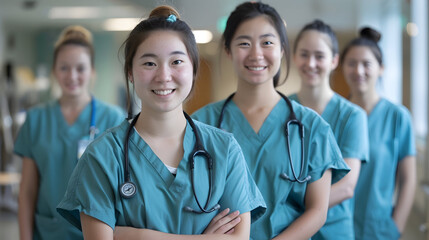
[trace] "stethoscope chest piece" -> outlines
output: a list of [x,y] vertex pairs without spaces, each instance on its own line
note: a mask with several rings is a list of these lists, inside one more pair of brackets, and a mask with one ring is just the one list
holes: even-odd
[[121,196],[124,198],[131,198],[135,195],[136,191],[136,185],[134,183],[130,182],[123,182],[125,183],[121,184],[119,191]]

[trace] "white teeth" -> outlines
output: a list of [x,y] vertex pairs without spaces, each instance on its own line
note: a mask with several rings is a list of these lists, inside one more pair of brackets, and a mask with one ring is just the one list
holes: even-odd
[[153,92],[158,95],[164,95],[162,96],[167,95],[173,92],[173,90],[154,90]]
[[248,67],[248,69],[255,71],[259,71],[264,69],[266,67]]

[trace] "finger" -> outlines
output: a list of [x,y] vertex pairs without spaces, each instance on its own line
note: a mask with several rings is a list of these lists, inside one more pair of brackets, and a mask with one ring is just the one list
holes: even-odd
[[239,210],[235,211],[228,215],[220,219],[217,224],[220,226],[224,225],[231,221],[239,216],[239,211],[237,211]]
[[212,219],[211,223],[215,223],[227,215],[230,211],[230,210],[231,209],[227,208],[221,212]]
[[234,233],[235,229],[236,228],[234,228],[230,229],[228,232],[224,233],[230,235]]
[[226,233],[236,226],[238,224],[241,222],[241,218],[239,217],[234,218],[232,221],[231,221],[223,225],[218,229],[214,232],[216,233],[220,233],[222,234]]

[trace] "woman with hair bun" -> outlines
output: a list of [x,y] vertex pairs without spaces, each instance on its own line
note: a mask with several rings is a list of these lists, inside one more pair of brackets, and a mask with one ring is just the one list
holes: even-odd
[[85,238],[94,239],[165,239],[249,239],[251,219],[256,220],[265,212],[265,204],[261,195],[249,172],[240,147],[231,134],[193,120],[183,110],[183,104],[192,90],[198,69],[199,59],[196,41],[190,28],[180,17],[176,10],[168,6],[160,6],[153,10],[148,19],[141,21],[130,33],[123,45],[125,58],[124,71],[128,91],[131,83],[141,101],[141,112],[130,121],[124,121],[118,126],[108,131],[89,146],[79,162],[71,178],[66,194],[58,207],[60,214],[78,228],[82,229]]
[[293,48],[293,58],[301,80],[301,88],[299,92],[290,96],[290,98],[316,111],[331,127],[343,158],[351,170],[345,177],[332,185],[329,200],[329,209],[326,222],[322,227],[311,239],[354,239],[353,222],[353,214],[354,206],[353,199],[355,187],[358,180],[361,162],[367,162],[369,150],[366,113],[361,108],[334,92],[330,86],[330,80],[331,72],[337,67],[339,59],[337,38],[330,26],[319,19],[305,25],[299,33]]
[[[405,227],[407,218],[410,212],[413,202],[416,183],[416,150],[410,113],[404,106],[395,104],[380,96],[376,89],[376,82],[382,75],[384,69],[382,59],[382,53],[378,43],[381,37],[380,33],[368,27],[360,30],[360,37],[353,39],[345,48],[341,56],[341,63],[346,81],[350,88],[350,100],[364,109],[368,116],[369,142],[370,150],[369,163],[362,165],[358,182],[356,187],[354,219],[354,226],[356,239],[399,239],[401,233]],[[397,192],[394,200],[395,188]]]
[[54,55],[52,72],[61,89],[61,95],[58,99],[33,108],[28,111],[25,123],[20,130],[15,143],[15,153],[23,157],[22,176],[19,193],[19,208],[18,212],[20,235],[20,239],[83,239],[82,233],[67,222],[57,213],[56,208],[65,192],[69,178],[80,156],[91,141],[105,130],[118,124],[125,118],[125,113],[118,107],[111,106],[96,99],[90,93],[90,83],[94,76],[94,51],[91,32],[81,26],[69,26],[63,30],[54,47]]

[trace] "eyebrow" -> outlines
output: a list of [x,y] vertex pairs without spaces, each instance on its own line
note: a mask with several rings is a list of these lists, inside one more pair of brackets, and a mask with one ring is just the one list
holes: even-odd
[[[157,56],[156,54],[152,53],[147,53],[143,54],[141,57],[140,55],[140,59],[142,58],[151,57],[156,58]],[[182,51],[174,51],[169,54],[170,56],[175,55],[185,55],[187,54]]]
[[[260,39],[262,39],[268,37],[272,37],[276,38],[276,36],[275,35],[271,33],[267,33],[267,34],[260,35],[259,38]],[[241,35],[236,38],[234,39],[236,40],[243,39],[250,40],[251,38],[250,36],[246,35]]]

